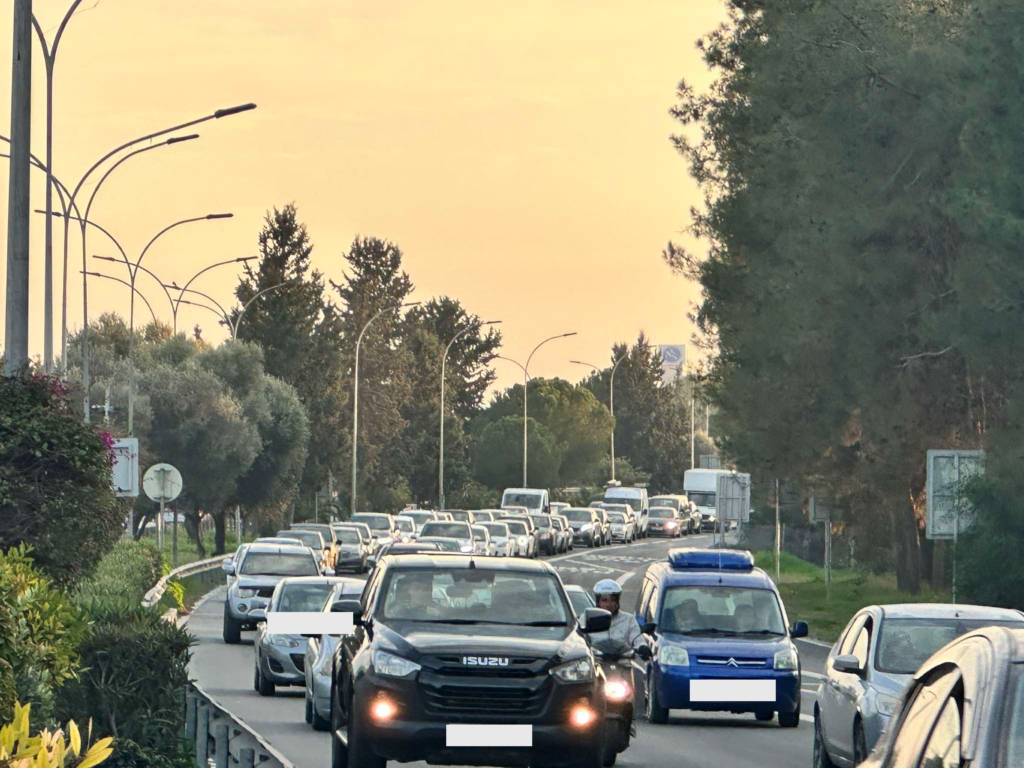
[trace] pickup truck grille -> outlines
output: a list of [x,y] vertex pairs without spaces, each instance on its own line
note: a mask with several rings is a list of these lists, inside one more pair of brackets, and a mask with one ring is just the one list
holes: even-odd
[[437,658],[439,665],[433,669],[440,675],[463,678],[525,678],[537,675],[544,660],[528,658],[509,658],[509,665],[505,667],[483,666],[470,666],[462,664],[462,658],[458,656],[442,656]]
[[452,685],[422,686],[426,710],[433,715],[445,716],[476,717],[501,716],[534,717],[540,715],[547,697],[548,685],[542,685],[536,690],[526,687],[483,687]]

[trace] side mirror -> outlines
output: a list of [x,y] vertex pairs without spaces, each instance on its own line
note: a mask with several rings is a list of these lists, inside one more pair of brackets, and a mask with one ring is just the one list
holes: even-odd
[[226,559],[222,565],[222,569],[226,574],[230,575],[234,575],[235,571],[234,565],[230,559]]
[[647,661],[651,660],[653,657],[653,652],[651,648],[647,645],[643,645],[638,647],[636,651],[637,654],[642,660]]
[[249,618],[258,622],[266,621],[266,611],[263,609],[255,609],[250,611],[248,615]]
[[363,626],[362,613],[362,607],[359,600],[347,599],[340,599],[333,603],[330,610],[333,613],[353,613],[353,624],[356,626]]
[[657,626],[655,622],[648,622],[642,625],[641,630],[642,634],[650,636],[654,635]]
[[808,636],[809,630],[807,622],[803,621],[796,621],[793,626],[790,633],[792,639],[804,638]]
[[611,627],[612,615],[609,611],[597,608],[586,608],[581,621],[581,631],[585,634],[590,634],[608,631]]
[[329,566],[324,566],[321,570],[322,576],[334,576],[335,574],[334,569]]
[[839,672],[853,674],[860,676],[863,672],[860,662],[855,655],[841,655],[834,658],[832,664],[833,669]]

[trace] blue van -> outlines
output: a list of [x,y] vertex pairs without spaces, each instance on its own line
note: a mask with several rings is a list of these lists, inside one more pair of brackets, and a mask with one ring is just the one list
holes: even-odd
[[797,727],[800,721],[801,673],[799,655],[792,640],[808,635],[807,622],[797,621],[791,628],[776,586],[764,571],[755,567],[752,554],[744,551],[680,548],[669,550],[667,561],[649,565],[635,612],[645,634],[652,636],[655,654],[647,669],[647,715],[652,723],[666,723],[670,709],[754,713],[759,721],[771,721],[777,711],[781,727]]

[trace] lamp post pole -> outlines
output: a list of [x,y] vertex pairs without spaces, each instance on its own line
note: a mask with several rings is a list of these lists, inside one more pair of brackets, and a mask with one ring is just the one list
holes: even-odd
[[354,369],[353,425],[352,436],[352,466],[351,489],[351,513],[355,514],[357,510],[357,483],[358,461],[358,404],[359,382],[359,354],[363,338],[370,325],[378,318],[386,312],[419,305],[420,301],[394,306],[387,306],[381,309],[364,325],[358,338],[355,352]]
[[[619,359],[613,366],[610,378],[610,393],[609,408],[613,421],[610,437],[610,479],[614,484],[615,478],[615,434],[614,411],[614,378],[619,365],[626,359],[627,355],[623,355]],[[592,368],[596,373],[600,374],[601,370],[593,364],[575,360],[571,360],[570,363],[586,366]]]
[[534,354],[545,344],[553,340],[577,335],[575,331],[550,337],[539,343],[533,350],[527,360],[524,370],[526,377],[524,380],[524,405],[523,428],[523,488],[528,487],[528,421],[528,368]]
[[451,348],[459,338],[472,330],[476,330],[480,327],[502,323],[500,321],[485,321],[479,327],[469,326],[456,334],[447,345],[442,360],[440,404],[439,474],[439,510],[445,509],[444,477],[444,433],[445,409],[446,359]]

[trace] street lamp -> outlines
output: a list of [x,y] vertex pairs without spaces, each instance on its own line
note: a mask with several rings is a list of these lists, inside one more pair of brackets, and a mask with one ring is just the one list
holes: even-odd
[[247,309],[260,297],[269,292],[300,281],[299,277],[298,278],[265,288],[258,292],[243,306],[234,322],[231,326],[232,334],[232,340],[237,340],[237,333],[242,317]]
[[[184,293],[189,290],[189,286],[200,276],[206,272],[218,267],[236,263],[242,263],[259,258],[254,255],[249,257],[241,257],[223,261],[212,264],[202,269],[190,278],[185,284],[184,288],[179,288],[175,285],[173,287],[181,292],[177,301],[178,304],[183,303],[190,303],[183,300]],[[177,310],[175,310],[175,322],[174,331],[176,335],[176,318]]]
[[442,360],[440,415],[440,442],[439,465],[439,510],[445,509],[444,479],[444,431],[445,411],[444,413],[446,359],[451,348],[456,341],[465,334],[473,330],[477,330],[484,326],[499,324],[503,321],[486,321],[477,326],[469,325],[453,337],[446,347]]
[[528,368],[534,354],[545,344],[556,339],[569,337],[577,335],[575,331],[550,337],[539,343],[531,353],[527,360],[526,364],[523,368],[526,378],[524,378],[524,406],[523,429],[523,488],[528,487],[527,462],[528,450],[528,425],[527,421],[528,415],[528,385],[529,379],[528,372]]
[[96,272],[88,271],[82,273],[88,276],[101,278],[117,282],[128,287],[138,295],[143,301],[150,312],[153,322],[156,323],[157,319],[154,311],[151,305],[142,293],[129,282],[120,278]]
[[[227,311],[218,301],[208,294],[195,289],[183,288],[178,286],[176,282],[163,285],[164,289],[171,289],[179,291],[182,296],[185,293],[193,294],[205,299],[217,308],[220,315],[224,318],[229,329],[231,326]],[[190,302],[181,302],[185,304]]]
[[[610,381],[610,414],[613,420],[610,442],[611,480],[613,484],[615,480],[615,432],[614,409],[614,379],[618,366],[626,359],[627,355],[623,354],[613,366]],[[600,375],[600,369],[589,363],[575,360],[571,360],[570,363],[586,366],[591,368]]]
[[386,306],[378,311],[363,327],[357,341],[355,352],[354,369],[353,427],[352,434],[352,472],[351,513],[355,515],[357,508],[358,430],[358,403],[359,381],[359,354],[362,340],[366,331],[375,320],[386,312],[419,305],[422,302],[412,302],[399,305]]

